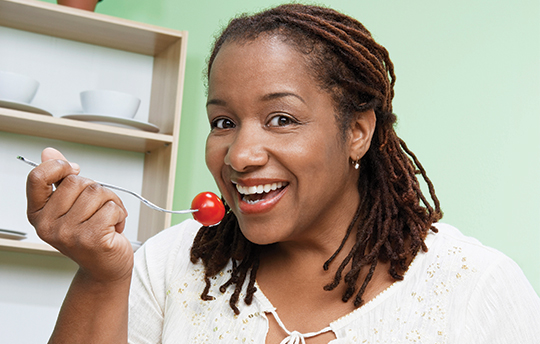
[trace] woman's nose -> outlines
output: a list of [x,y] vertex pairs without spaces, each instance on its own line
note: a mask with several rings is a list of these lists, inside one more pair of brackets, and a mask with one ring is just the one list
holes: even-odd
[[268,162],[268,154],[265,148],[263,136],[265,134],[257,130],[250,130],[246,128],[238,130],[234,140],[228,148],[224,163],[230,166],[236,171],[241,172],[246,172],[252,168],[263,166]]

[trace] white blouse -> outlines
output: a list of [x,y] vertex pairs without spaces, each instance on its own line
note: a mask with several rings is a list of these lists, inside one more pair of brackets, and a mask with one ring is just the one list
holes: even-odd
[[[476,240],[465,236],[449,225],[437,224],[440,233],[429,233],[425,241],[430,251],[419,253],[410,266],[403,280],[395,283],[368,303],[331,323],[327,329],[313,329],[313,334],[332,330],[336,337],[331,344],[358,343],[531,343],[540,343],[540,300],[517,264],[497,250],[484,246]],[[251,305],[245,305],[242,294],[238,306],[241,314],[235,315],[229,305],[232,286],[223,295],[218,288],[229,279],[230,265],[214,278],[209,294],[216,298],[211,301],[204,301],[199,297],[205,286],[202,263],[190,263],[190,248],[200,224],[190,219],[162,232],[149,240],[137,251],[130,297],[129,343],[264,343],[268,330],[267,313],[274,313],[277,320],[279,312],[258,288]],[[282,325],[290,336],[281,343],[302,343],[310,334],[301,334]]]

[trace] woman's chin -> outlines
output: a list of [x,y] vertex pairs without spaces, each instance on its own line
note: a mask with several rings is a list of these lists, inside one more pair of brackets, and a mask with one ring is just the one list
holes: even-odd
[[268,245],[276,243],[282,241],[282,237],[276,233],[275,234],[275,229],[268,229],[261,226],[256,226],[244,225],[240,224],[240,226],[242,233],[246,239],[254,244],[259,245]]

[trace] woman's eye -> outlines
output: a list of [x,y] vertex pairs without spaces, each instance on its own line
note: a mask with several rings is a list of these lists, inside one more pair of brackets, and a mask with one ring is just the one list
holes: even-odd
[[295,120],[287,116],[282,115],[279,115],[272,117],[269,122],[268,125],[274,127],[280,127],[287,126],[293,124],[297,123],[296,122]]
[[233,128],[236,126],[235,125],[230,119],[224,118],[221,118],[214,120],[211,124],[212,129],[216,128],[221,129],[228,129]]

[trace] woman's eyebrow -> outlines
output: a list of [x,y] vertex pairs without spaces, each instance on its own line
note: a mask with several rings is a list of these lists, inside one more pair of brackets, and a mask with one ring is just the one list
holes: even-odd
[[214,105],[223,106],[227,104],[226,101],[219,99],[209,99],[206,104],[206,108],[207,107],[210,105]]
[[[261,101],[269,101],[282,98],[290,97],[294,97],[298,99],[305,104],[306,103],[304,99],[300,96],[294,93],[290,92],[277,92],[273,93],[270,93],[265,95],[260,98]],[[209,99],[206,104],[207,108],[210,105],[224,106],[227,105],[227,101],[217,98],[212,98],[214,99]]]
[[262,97],[261,98],[262,101],[268,101],[291,96],[296,98],[303,102],[304,104],[306,103],[304,99],[298,95],[294,93],[288,92],[274,92],[276,93],[272,93],[265,95]]

